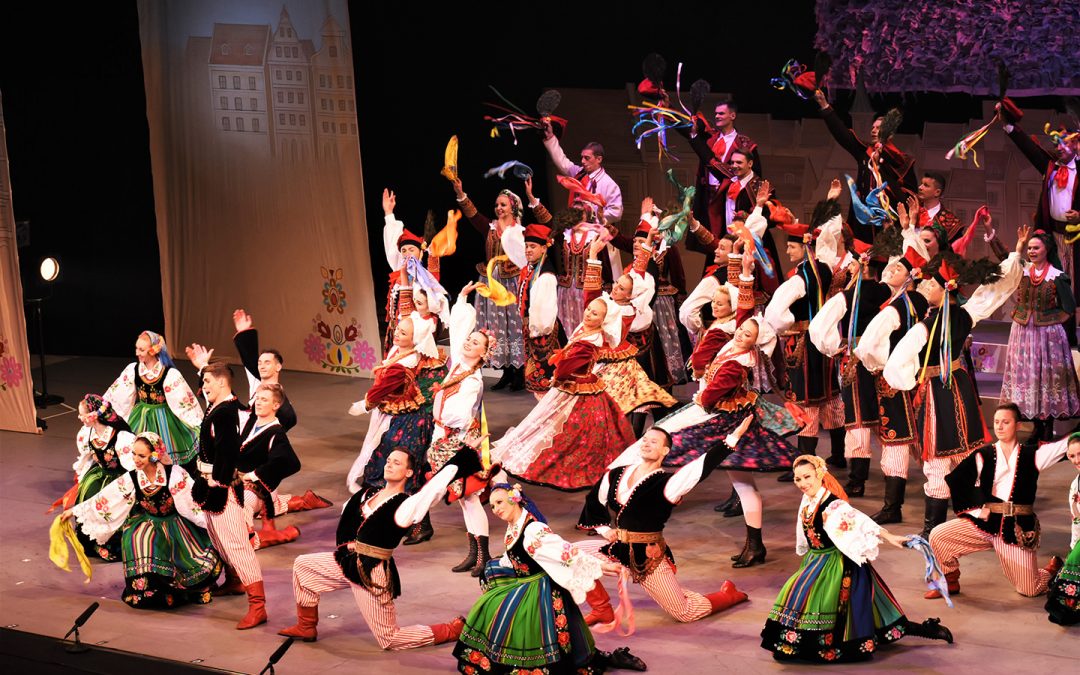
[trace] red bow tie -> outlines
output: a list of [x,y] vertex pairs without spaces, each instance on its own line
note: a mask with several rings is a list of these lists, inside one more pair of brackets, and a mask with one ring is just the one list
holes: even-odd
[[1054,177],[1056,187],[1061,190],[1063,190],[1067,187],[1069,171],[1067,166],[1059,166]]
[[919,222],[918,226],[922,228],[923,227],[927,227],[930,223],[931,219],[930,219],[928,211],[925,209],[921,209],[919,216]]
[[727,198],[733,201],[735,201],[742,189],[741,183],[737,180],[733,179],[728,189],[727,194]]

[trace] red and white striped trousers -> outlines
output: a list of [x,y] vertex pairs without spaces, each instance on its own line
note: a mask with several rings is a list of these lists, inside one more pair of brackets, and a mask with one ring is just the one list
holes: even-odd
[[[667,613],[679,622],[692,622],[703,618],[711,614],[711,603],[702,594],[684,589],[678,581],[674,567],[665,559],[640,585],[653,600]],[[608,542],[601,540],[575,543],[580,551],[587,553],[604,562],[611,562],[608,558],[599,552],[599,548]]]
[[230,487],[225,507],[220,514],[206,513],[207,531],[215,548],[229,566],[233,568],[245,586],[262,581],[262,573],[250,539],[253,513],[262,505],[255,493],[244,491],[245,504],[241,505],[236,498],[234,492]]
[[[318,606],[321,594],[344,589],[351,589],[360,612],[380,647],[385,650],[402,650],[434,644],[434,633],[428,625],[414,625],[403,628],[398,626],[395,607],[391,592],[384,592],[377,595],[367,589],[348,580],[335,560],[333,551],[297,556],[293,566],[293,589],[297,605],[308,607]],[[372,570],[371,576],[374,583],[380,586],[387,584],[387,576],[381,565]]]
[[923,471],[927,481],[924,487],[924,492],[928,498],[950,499],[950,492],[945,477],[955,469],[968,454],[958,454],[953,456],[943,457],[936,457],[923,461]]
[[1001,536],[988,533],[980,529],[968,518],[956,518],[933,528],[930,537],[930,544],[945,573],[959,570],[959,558],[975,552],[993,549],[996,553],[1005,576],[1021,595],[1032,597],[1045,593],[1050,579],[1049,572],[1038,567],[1036,551],[1005,542]]
[[881,465],[882,471],[885,476],[897,477],[907,479],[909,468],[910,458],[917,455],[914,445],[907,443],[903,444],[882,444]]
[[844,411],[842,399],[837,395],[819,404],[809,405],[798,405],[807,419],[807,423],[797,435],[803,437],[817,437],[821,427],[828,429],[835,429],[844,427]]

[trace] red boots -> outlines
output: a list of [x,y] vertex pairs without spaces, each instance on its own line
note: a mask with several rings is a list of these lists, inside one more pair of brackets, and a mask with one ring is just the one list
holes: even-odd
[[216,597],[232,595],[240,595],[245,593],[244,587],[241,581],[232,567],[225,565],[225,577],[224,582],[219,584],[211,589],[211,594]]
[[432,625],[428,627],[433,631],[434,637],[433,644],[441,644],[449,642],[456,641],[459,637],[465,624],[465,620],[463,616],[459,616],[447,623]]
[[727,580],[722,585],[719,591],[705,596],[710,603],[711,607],[711,615],[729,608],[735,605],[748,600],[747,594],[739,591],[731,581]]
[[296,638],[306,642],[313,642],[317,640],[318,605],[310,607],[297,605],[297,624],[278,631],[279,635]]
[[[945,579],[947,583],[947,588],[950,595],[954,595],[960,593],[959,579],[960,575],[960,570],[956,570],[945,574]],[[924,599],[936,599],[942,597],[941,593],[937,590],[930,590],[924,594]]]
[[311,490],[307,490],[303,496],[292,496],[288,501],[288,512],[292,513],[323,508],[327,508],[333,505],[332,502],[321,497]]
[[615,619],[614,611],[611,604],[609,595],[599,580],[597,580],[592,588],[586,595],[586,602],[591,610],[585,617],[586,624],[590,626],[597,624],[607,624],[612,623]]
[[260,580],[244,587],[248,597],[249,605],[248,611],[241,621],[237,625],[237,630],[244,630],[253,628],[266,622],[268,617],[265,608],[265,595],[263,582]]
[[263,549],[273,546],[288,543],[297,539],[300,535],[300,530],[294,526],[289,526],[281,530],[276,530],[273,519],[265,519],[263,526],[257,533],[258,543],[255,550]]

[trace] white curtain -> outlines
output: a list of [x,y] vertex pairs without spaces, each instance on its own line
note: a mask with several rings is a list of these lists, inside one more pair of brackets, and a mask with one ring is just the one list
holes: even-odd
[[356,376],[368,374],[381,355],[364,210],[348,12],[345,0],[281,5],[281,1],[138,0],[167,341],[173,354],[183,354],[183,345],[199,341],[223,356],[232,355],[232,311],[242,307],[254,316],[262,347],[276,347],[285,356],[285,368]]
[[15,233],[15,227],[6,140],[6,131],[0,98],[0,430],[37,433],[24,310],[23,295]]

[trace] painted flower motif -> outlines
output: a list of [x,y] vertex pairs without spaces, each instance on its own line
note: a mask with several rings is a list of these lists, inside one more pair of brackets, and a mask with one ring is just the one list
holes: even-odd
[[827,633],[822,636],[820,642],[825,646],[831,646],[833,642],[834,638],[833,633]]
[[354,360],[361,369],[370,369],[376,365],[376,354],[374,348],[366,341],[357,341],[354,346],[353,355]]
[[845,603],[849,600],[850,592],[846,589],[842,589],[839,594],[839,598],[841,602]]
[[469,665],[463,668],[463,673],[466,675],[474,675],[478,672],[476,670],[473,666]]
[[876,645],[873,639],[869,639],[860,644],[860,651],[865,653],[869,653],[874,652]]
[[467,656],[468,660],[472,663],[479,663],[483,657],[481,653],[475,650],[469,650]]
[[131,583],[133,589],[140,591],[145,591],[148,586],[148,580],[144,577],[138,577],[133,579]]
[[838,650],[834,649],[830,649],[819,652],[819,654],[824,660],[828,661],[832,661],[836,660],[839,654]]
[[7,356],[0,359],[0,380],[5,386],[16,387],[21,383],[24,374],[22,365],[12,356]]
[[557,628],[565,628],[568,622],[565,614],[561,614],[556,617],[554,622]]
[[1074,584],[1069,584],[1063,587],[1063,591],[1065,595],[1072,596],[1076,596],[1078,592],[1078,587]]
[[325,348],[323,343],[319,336],[314,334],[310,334],[305,339],[303,345],[305,354],[310,362],[317,363],[321,361],[325,354]]
[[564,610],[564,604],[562,598],[557,597],[553,601],[552,605],[554,610],[558,612]]
[[776,646],[776,650],[784,654],[790,655],[795,654],[795,649],[790,645],[786,643],[781,643]]
[[343,288],[342,284],[335,280],[328,280],[324,283],[322,292],[324,305],[329,313],[337,312],[342,315],[347,304],[346,299],[347,295]]
[[904,635],[904,631],[899,628],[898,626],[894,626],[885,636],[891,641],[899,640]]
[[797,644],[799,640],[800,636],[796,631],[791,630],[786,632],[782,635],[782,639],[786,642],[792,644]]
[[565,631],[560,631],[558,634],[558,642],[561,647],[566,647],[570,642],[570,637],[569,632]]

